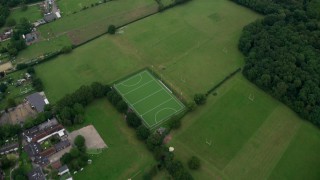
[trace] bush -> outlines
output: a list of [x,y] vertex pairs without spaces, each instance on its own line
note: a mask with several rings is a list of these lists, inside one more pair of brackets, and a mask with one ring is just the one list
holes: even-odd
[[170,129],[179,129],[181,126],[181,118],[176,116],[173,116],[169,122],[169,125]]
[[198,93],[200,94],[195,94],[194,99],[194,100],[197,105],[201,105],[205,104],[206,100],[206,96],[203,94]]
[[200,162],[199,158],[198,158],[194,156],[193,156],[189,159],[188,163],[188,167],[193,170],[196,170],[200,168]]
[[85,138],[81,135],[79,135],[75,138],[74,143],[75,145],[80,151],[85,152],[86,150],[85,142]]
[[110,25],[108,28],[108,33],[113,34],[117,33],[116,32],[116,27],[114,25]]
[[72,46],[64,46],[61,50],[61,52],[67,54],[71,52],[72,50]]
[[139,127],[141,124],[141,120],[135,113],[131,112],[127,114],[127,118],[126,118],[128,126],[135,128]]
[[146,140],[149,136],[150,134],[150,130],[143,125],[140,125],[136,130],[136,134],[138,138],[138,139],[142,140]]

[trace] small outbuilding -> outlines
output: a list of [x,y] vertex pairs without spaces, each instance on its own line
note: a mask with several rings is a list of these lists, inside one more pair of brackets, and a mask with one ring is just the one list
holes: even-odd
[[63,175],[70,172],[69,171],[69,170],[67,165],[64,165],[58,169],[58,175],[62,176]]

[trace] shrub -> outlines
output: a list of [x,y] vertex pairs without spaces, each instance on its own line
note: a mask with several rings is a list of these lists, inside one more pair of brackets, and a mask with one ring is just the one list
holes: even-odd
[[194,100],[197,105],[201,105],[205,104],[206,100],[206,96],[203,94],[198,93],[200,94],[195,94],[194,99]]
[[199,158],[198,158],[194,156],[193,156],[189,159],[188,163],[188,167],[193,170],[196,170],[200,168],[200,162]]
[[150,130],[143,125],[140,125],[136,130],[136,134],[138,138],[138,139],[142,140],[146,140],[149,136],[150,134]]
[[108,33],[113,34],[117,33],[116,32],[116,27],[114,25],[110,25],[108,28]]

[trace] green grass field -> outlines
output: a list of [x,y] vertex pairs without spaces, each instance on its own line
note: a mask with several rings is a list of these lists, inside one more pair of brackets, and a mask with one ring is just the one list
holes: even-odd
[[172,93],[162,82],[151,75],[151,73],[146,70],[144,70],[114,85],[114,87],[120,94],[125,100],[128,104],[137,114],[143,120],[145,125],[150,128],[157,126],[167,120],[171,117],[180,113],[185,110],[185,107]]
[[[73,38],[72,35],[76,35],[82,31],[86,31],[87,28],[92,30],[86,34],[88,35],[92,34],[99,35],[102,33],[99,31],[106,32],[108,27],[109,22],[113,22],[114,24],[121,20],[120,15],[124,13],[129,12],[140,7],[151,5],[156,5],[156,1],[144,0],[138,0],[134,1],[126,0],[120,0],[101,4],[101,5],[86,9],[75,14],[68,15],[54,22],[43,25],[39,29],[42,35],[46,38],[50,37],[50,38],[59,36],[63,34],[69,33],[70,37]],[[80,31],[73,34],[71,33],[76,30]],[[105,26],[100,27],[101,23]],[[98,32],[98,34],[95,33]]]
[[[209,100],[205,106],[192,113],[187,115],[183,120],[183,127],[178,131],[173,133],[173,139],[170,144],[176,149],[176,155],[183,160],[195,155],[200,158],[202,165],[201,170],[193,173],[193,176],[197,179],[209,179],[213,177],[219,179],[319,179],[320,175],[316,169],[320,165],[319,161],[320,157],[316,152],[320,150],[320,133],[318,129],[300,119],[298,116],[285,106],[249,83],[241,74],[227,82],[223,87],[218,90],[218,96],[209,96]],[[250,94],[255,96],[253,102],[249,98]]]
[[23,11],[19,8],[11,11],[10,14],[8,18],[10,18],[15,19],[17,23],[19,22],[21,18],[26,18],[32,23],[38,20],[43,18],[43,16],[40,9],[38,5],[34,5],[36,6],[29,6],[27,10],[25,11]]
[[50,53],[61,50],[64,46],[70,46],[71,44],[71,42],[67,35],[62,35],[64,36],[59,36],[58,38],[50,39],[50,41],[45,39],[42,39],[42,41],[31,45],[27,47],[28,48],[20,52],[19,53],[15,60],[15,63],[25,63],[35,58],[42,57],[44,54],[49,53]]
[[90,104],[87,109],[86,107],[85,122],[84,126],[92,123],[102,138],[108,146],[103,152],[97,155],[90,155],[90,159],[92,159],[92,164],[87,166],[84,171],[74,175],[74,178],[79,180],[96,179],[128,179],[138,173],[137,178],[141,178],[143,174],[149,167],[155,163],[152,155],[145,147],[143,143],[137,140],[134,130],[130,129],[126,124],[122,116],[108,103],[107,99],[103,99]]
[[[153,67],[156,72],[178,92],[182,92],[186,99],[191,100],[195,93],[205,92],[220,81],[226,76],[244,64],[244,58],[238,50],[237,44],[243,27],[261,16],[228,0],[209,1],[205,0],[197,0],[174,8],[134,23],[123,28],[123,33],[112,36],[107,35],[78,48],[70,54],[61,56],[36,68],[37,73],[43,80],[50,103],[54,102],[66,94],[72,92],[82,85],[97,81],[105,83],[111,83],[145,67]],[[210,96],[206,105],[202,106],[184,118],[182,128],[173,134],[173,140],[169,143],[176,148],[175,155],[185,163],[188,158],[196,154],[201,160],[202,166],[199,171],[192,171],[193,176],[197,179],[302,179],[320,179],[317,167],[319,167],[320,134],[319,130],[297,117],[292,111],[257,88],[238,74],[217,90],[217,96]],[[97,173],[92,169],[85,174],[96,176],[96,174],[107,177],[108,173],[100,171]],[[254,95],[254,101],[249,100],[249,95]],[[109,163],[119,160],[113,157]]]
[[99,2],[99,0],[81,0],[79,3],[79,0],[57,0],[57,3],[62,15],[64,16],[69,15],[75,12],[77,12],[81,10],[85,7],[91,7],[91,4],[94,4]]
[[[60,98],[65,94],[71,92],[84,84],[88,84],[94,81],[99,81],[105,83],[110,83],[118,79],[136,71],[144,67],[154,65],[154,69],[158,74],[162,74],[164,80],[169,82],[171,88],[178,92],[182,91],[183,96],[190,101],[195,93],[204,92],[220,81],[227,75],[243,65],[243,56],[238,50],[237,45],[242,29],[245,25],[260,17],[260,16],[251,11],[226,0],[213,1],[212,2],[201,0],[191,2],[186,5],[176,7],[167,11],[152,16],[125,27],[122,34],[118,34],[113,36],[107,35],[102,37],[76,49],[69,55],[60,56],[54,60],[39,66],[37,70],[43,80],[47,91],[48,97],[54,101]],[[220,16],[220,21],[213,21],[210,15]],[[231,22],[236,18],[237,22]],[[58,88],[62,86],[66,88]]]

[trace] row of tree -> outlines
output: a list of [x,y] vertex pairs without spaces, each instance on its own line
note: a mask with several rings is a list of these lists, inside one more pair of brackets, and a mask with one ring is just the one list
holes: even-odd
[[[144,179],[150,179],[157,174],[157,172],[165,168],[171,176],[175,179],[179,179],[188,180],[193,178],[189,172],[185,169],[181,161],[175,159],[173,152],[169,152],[169,148],[163,143],[164,139],[171,129],[178,129],[181,125],[181,117],[177,116],[172,117],[169,121],[168,125],[168,129],[163,132],[156,131],[152,133],[148,128],[143,125],[142,120],[130,109],[126,103],[116,91],[113,89],[107,93],[107,97],[110,102],[120,113],[124,113],[126,118],[126,122],[128,126],[135,129],[137,138],[145,143],[147,148],[153,153],[155,158],[158,162],[158,164],[150,169],[151,170],[144,175]],[[191,166],[194,167],[194,160],[191,164]]]
[[264,90],[280,100],[290,107],[302,117],[310,121],[320,127],[320,31],[320,3],[316,0],[298,0],[294,1],[288,0],[277,1],[261,0],[232,0],[260,12],[266,14],[265,18],[254,22],[244,28],[239,44],[239,49],[244,53],[246,62],[243,73],[248,79]]
[[63,155],[60,160],[63,164],[67,164],[69,169],[72,171],[78,171],[82,168],[86,166],[88,163],[89,158],[86,152],[85,138],[83,136],[79,135],[75,138],[74,145],[75,143],[75,147],[70,150],[70,152]]
[[54,112],[58,115],[60,120],[63,125],[70,126],[75,124],[79,124],[83,123],[84,108],[90,103],[94,100],[106,96],[111,89],[109,86],[96,82],[95,82],[88,86],[82,86],[72,94],[68,94],[58,101],[54,108]]

